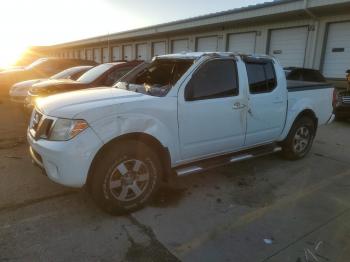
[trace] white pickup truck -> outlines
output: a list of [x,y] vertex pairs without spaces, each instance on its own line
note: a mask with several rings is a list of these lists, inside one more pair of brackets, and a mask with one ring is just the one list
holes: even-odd
[[55,95],[38,101],[28,129],[28,138],[33,161],[43,169],[49,178],[58,183],[72,187],[82,187],[86,185],[99,206],[108,212],[118,214],[133,211],[145,205],[157,189],[162,181],[167,181],[173,174],[181,176],[202,171],[206,169],[280,151],[289,159],[300,159],[309,152],[318,126],[332,121],[334,117],[332,110],[333,87],[329,85],[301,82],[293,82],[287,83],[283,69],[275,59],[267,56],[243,55],[228,53],[188,53],[155,57],[151,63],[142,64],[126,75],[113,88],[98,88]]

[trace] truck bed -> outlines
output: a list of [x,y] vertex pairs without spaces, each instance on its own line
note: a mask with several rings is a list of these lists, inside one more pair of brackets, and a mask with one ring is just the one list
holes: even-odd
[[296,109],[299,108],[310,109],[316,113],[318,120],[318,124],[321,125],[327,123],[331,116],[330,112],[333,112],[332,100],[333,94],[333,87],[331,84],[325,83],[305,82],[301,81],[287,80],[288,98],[288,117],[292,116]]

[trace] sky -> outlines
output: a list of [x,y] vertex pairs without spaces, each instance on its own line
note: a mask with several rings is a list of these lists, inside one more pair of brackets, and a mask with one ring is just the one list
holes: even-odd
[[138,28],[152,25],[206,14],[264,2],[264,0],[217,0],[213,1],[189,0],[178,0],[174,1],[158,0],[0,0],[0,66],[7,65],[13,63],[26,48],[30,46],[41,45],[49,45],[61,43]]

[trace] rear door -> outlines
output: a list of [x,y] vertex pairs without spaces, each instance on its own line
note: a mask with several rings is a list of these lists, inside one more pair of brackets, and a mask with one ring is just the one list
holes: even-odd
[[287,107],[287,97],[288,95],[286,86],[276,80],[279,79],[285,79],[284,75],[277,77],[273,61],[269,59],[258,59],[250,58],[245,61],[247,71],[249,86],[249,98],[247,120],[246,146],[250,146],[275,141],[278,136],[282,133],[286,117]]
[[187,83],[178,96],[179,102],[178,112],[181,152],[183,160],[191,160],[210,155],[219,154],[233,151],[241,148],[244,143],[246,124],[246,112],[245,108],[238,106],[244,104],[245,96],[239,86],[236,61],[232,59],[213,59],[200,66],[192,76],[191,80]]

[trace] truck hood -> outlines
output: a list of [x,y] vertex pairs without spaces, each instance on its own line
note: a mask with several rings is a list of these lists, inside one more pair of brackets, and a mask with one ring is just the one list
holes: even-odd
[[[98,110],[105,111],[108,107],[108,112],[113,114],[117,105],[122,103],[133,102],[137,100],[151,99],[151,96],[111,87],[99,87],[64,93],[42,98],[37,100],[37,108],[46,115],[55,117],[68,118],[76,118],[79,114],[79,118],[87,112],[94,112],[92,115],[98,116]],[[103,115],[99,116],[103,118]]]

